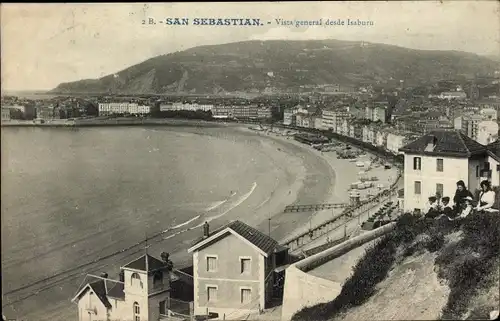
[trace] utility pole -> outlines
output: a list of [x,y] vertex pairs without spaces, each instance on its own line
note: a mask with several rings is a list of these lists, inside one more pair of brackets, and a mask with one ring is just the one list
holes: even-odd
[[268,223],[268,234],[270,238],[271,236],[271,218],[269,214]]

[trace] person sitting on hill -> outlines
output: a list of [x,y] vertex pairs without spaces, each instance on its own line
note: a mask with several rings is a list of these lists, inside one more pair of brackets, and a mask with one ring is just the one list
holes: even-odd
[[479,200],[476,209],[477,212],[498,212],[498,210],[492,208],[495,202],[495,198],[496,196],[495,192],[494,192],[491,187],[491,183],[487,180],[485,180],[480,183],[481,191],[479,195]]
[[424,209],[425,217],[428,218],[437,218],[435,217],[439,216],[439,211],[438,206],[437,199],[435,196],[431,196],[428,200],[429,200],[428,204],[426,204],[426,208]]
[[460,214],[457,218],[464,218],[471,214],[473,211],[473,207],[472,203],[473,201],[472,197],[467,196],[464,200],[465,203],[464,208]]
[[442,217],[446,217],[450,219],[454,218],[457,215],[451,206],[449,197],[444,197],[441,199],[442,203],[442,207],[440,208],[440,212]]
[[463,209],[465,204],[464,200],[467,196],[472,198],[474,197],[472,193],[468,190],[467,189],[463,180],[459,180],[456,184],[457,188],[453,201],[455,205],[455,211],[457,214],[461,213],[462,209]]

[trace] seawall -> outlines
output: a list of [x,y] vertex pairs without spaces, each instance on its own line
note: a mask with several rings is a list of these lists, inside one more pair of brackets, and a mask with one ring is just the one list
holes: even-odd
[[285,282],[281,321],[289,321],[295,313],[306,307],[330,301],[336,298],[340,293],[342,288],[342,284],[311,275],[307,272],[327,262],[335,259],[364,244],[374,240],[390,232],[394,229],[396,223],[391,223],[348,240],[336,246],[306,258],[289,266],[285,272]]

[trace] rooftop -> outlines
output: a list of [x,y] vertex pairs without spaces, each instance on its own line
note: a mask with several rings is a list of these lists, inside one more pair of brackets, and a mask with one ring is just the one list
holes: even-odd
[[[454,130],[438,130],[425,135],[401,148],[400,151],[407,153],[448,156],[463,157],[469,157],[475,155],[481,154],[486,152],[486,146],[483,145],[470,138],[460,131]],[[429,149],[429,144],[433,144],[432,149]]]
[[203,241],[212,237],[226,229],[228,229],[244,238],[249,242],[267,254],[269,254],[279,247],[277,241],[267,235],[252,227],[238,220],[233,221],[222,227],[213,231],[208,238],[198,240],[193,244],[193,248]]
[[87,286],[91,288],[96,295],[107,308],[111,308],[112,307],[107,297],[107,286],[112,287],[111,283],[115,282],[107,282],[107,280],[88,275],[87,278],[88,282],[84,283],[78,290],[76,297],[80,297],[84,292],[82,292]]
[[150,272],[165,268],[165,263],[155,258],[148,254],[145,254],[139,258],[129,263],[122,268],[127,268],[142,271]]

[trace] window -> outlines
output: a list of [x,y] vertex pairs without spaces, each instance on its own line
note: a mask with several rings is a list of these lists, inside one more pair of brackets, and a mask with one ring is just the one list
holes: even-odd
[[217,288],[213,286],[208,286],[207,289],[207,301],[209,302],[213,302],[217,301]]
[[438,195],[439,194],[442,198],[443,194],[443,190],[444,190],[443,184],[438,184],[440,183],[436,184],[436,195]]
[[251,269],[251,259],[249,258],[241,258],[240,261],[240,265],[241,273],[250,273]]
[[251,302],[251,289],[241,289],[241,293],[240,298],[242,304],[247,304]]
[[416,195],[420,195],[421,193],[421,182],[419,181],[415,181],[414,184],[414,192]]
[[138,273],[133,273],[131,276],[131,285],[134,286],[141,286],[139,287],[143,288],[143,286],[142,282]]
[[476,177],[480,177],[480,167],[478,164],[476,167]]
[[134,301],[133,308],[134,321],[140,321],[140,308],[138,303]]
[[213,256],[207,256],[207,271],[210,272],[215,272],[217,269],[217,258]]
[[162,288],[163,286],[163,273],[161,271],[157,271],[153,276],[153,288]]
[[421,158],[419,157],[414,157],[413,160],[413,169],[416,170],[421,170]]
[[443,159],[437,159],[437,172],[443,172]]

